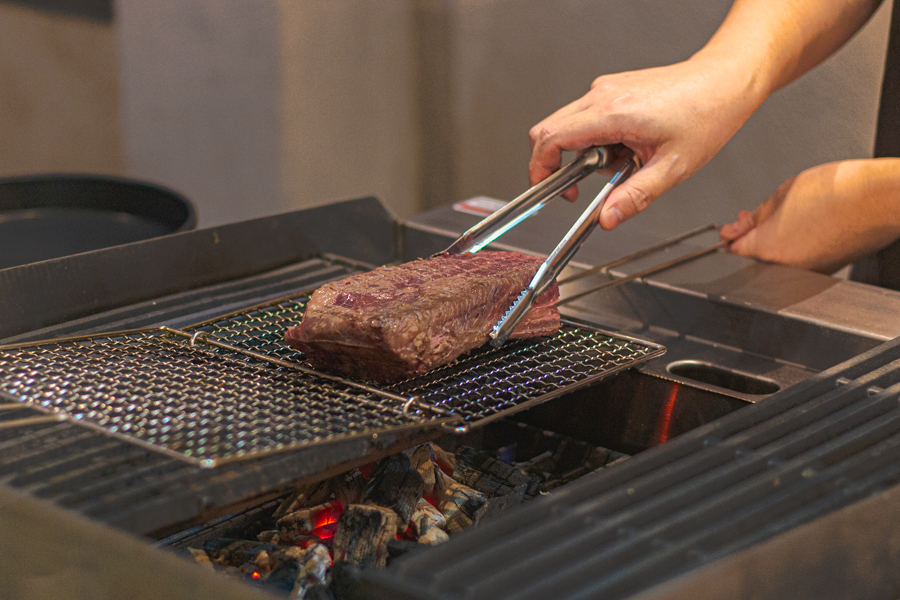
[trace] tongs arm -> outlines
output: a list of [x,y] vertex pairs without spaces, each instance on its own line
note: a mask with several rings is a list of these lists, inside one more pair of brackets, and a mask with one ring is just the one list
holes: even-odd
[[592,148],[574,160],[528,190],[502,208],[480,222],[467,231],[445,250],[435,255],[448,254],[476,253],[527,218],[531,216],[552,199],[566,189],[595,171],[607,167],[613,158],[610,148],[602,146]]
[[530,282],[496,325],[490,336],[492,346],[498,347],[505,343],[515,328],[531,307],[538,296],[546,290],[568,263],[596,226],[602,209],[611,192],[638,168],[638,160],[632,152],[629,157],[586,209],[549,256],[541,265]]

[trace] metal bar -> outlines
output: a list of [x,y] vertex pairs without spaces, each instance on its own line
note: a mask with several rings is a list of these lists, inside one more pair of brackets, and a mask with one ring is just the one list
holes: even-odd
[[40,416],[30,417],[16,420],[0,422],[0,430],[9,429],[37,424],[52,422],[57,422],[61,420],[61,418],[57,416],[46,416],[42,415]]
[[573,301],[598,291],[618,286],[627,282],[645,277],[691,261],[698,258],[711,254],[728,245],[729,242],[723,241],[709,247],[646,269],[633,274],[612,280],[591,289],[577,293],[559,301],[557,305],[562,305]]
[[707,232],[721,228],[715,224],[708,224],[666,240],[660,243],[640,250],[634,253],[621,257],[609,262],[591,268],[558,281],[558,285],[564,285],[575,281],[585,277],[599,273],[606,273],[607,270],[650,255],[675,245],[683,241]]

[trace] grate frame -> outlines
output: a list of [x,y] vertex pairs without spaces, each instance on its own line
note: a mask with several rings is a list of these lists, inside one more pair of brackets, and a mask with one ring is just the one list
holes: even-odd
[[[665,346],[564,320],[560,332],[553,337],[511,341],[498,349],[486,346],[423,376],[381,388],[317,371],[304,362],[302,354],[282,342],[284,329],[299,322],[311,290],[305,290],[180,329],[160,327],[0,347],[0,397],[30,405],[54,418],[69,420],[148,449],[205,468],[328,443],[397,432],[440,427],[462,433],[581,388],[665,353]],[[303,383],[323,395],[336,394],[341,400],[337,409],[326,402],[312,419],[301,410],[300,425],[318,428],[319,433],[269,434],[274,422],[285,429],[291,428],[284,415],[290,412],[284,387]],[[201,419],[192,421],[195,402],[203,406],[220,378],[235,370],[244,374],[243,378],[226,377],[224,388],[236,392]],[[346,420],[334,419],[350,409],[374,411],[374,416],[362,418],[361,424],[351,419],[343,430],[322,428],[320,414],[331,414],[326,421],[339,429]],[[203,376],[191,385],[183,366],[186,360]],[[161,352],[164,360],[149,374],[144,363]],[[249,404],[260,417],[253,420],[239,410]],[[308,404],[310,389],[306,389],[293,397]],[[234,427],[245,438],[230,445],[220,439],[235,439]],[[69,391],[87,377],[80,396]],[[562,363],[571,372],[565,378],[559,372]],[[260,395],[279,400],[271,407]],[[211,421],[211,414],[223,415],[223,420]],[[149,413],[153,418],[138,419],[142,413]],[[141,383],[132,389],[131,378]],[[119,349],[110,356],[108,347]],[[604,355],[600,348],[613,350]]]

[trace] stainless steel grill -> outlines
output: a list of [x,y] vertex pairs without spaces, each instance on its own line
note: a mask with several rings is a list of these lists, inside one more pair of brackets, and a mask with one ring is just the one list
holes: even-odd
[[380,389],[314,371],[305,362],[302,355],[282,342],[286,327],[300,322],[309,293],[284,298],[191,327],[184,331],[162,328],[110,335],[75,338],[5,349],[0,355],[0,394],[169,455],[205,467],[358,436],[376,436],[383,432],[452,424],[464,430],[550,399],[664,353],[664,347],[566,322],[555,337],[512,342],[499,349],[486,347],[425,376]]

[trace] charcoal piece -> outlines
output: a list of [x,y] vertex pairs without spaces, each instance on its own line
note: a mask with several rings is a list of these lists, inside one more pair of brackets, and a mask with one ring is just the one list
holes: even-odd
[[333,478],[333,486],[335,498],[342,506],[347,506],[360,503],[367,484],[366,480],[362,475],[359,469],[354,469],[344,474]]
[[213,538],[204,541],[202,547],[203,550],[208,554],[211,559],[216,560],[221,552],[223,550],[227,547],[236,542],[242,542],[253,543],[246,540],[242,540],[235,538]]
[[317,593],[317,588],[325,588],[327,570],[331,562],[331,556],[325,545],[317,544],[295,555],[301,566],[291,591],[291,598],[304,598],[316,597],[315,594],[322,594],[320,589]]
[[547,474],[552,472],[556,466],[556,462],[553,450],[548,450],[525,461],[518,463],[515,465],[519,470],[529,474]]
[[406,525],[413,513],[417,502],[421,499],[424,488],[424,482],[418,471],[411,467],[410,461],[404,454],[400,453],[383,459],[371,476],[369,482],[362,499],[362,504],[372,504],[393,510],[399,518],[401,529],[405,530]]
[[342,513],[334,540],[334,552],[333,556],[335,561],[349,562],[362,568],[372,565],[384,567],[388,557],[387,542],[396,537],[398,526],[398,517],[392,510],[378,506],[368,505],[351,505]]
[[292,591],[302,567],[301,561],[296,558],[292,557],[280,562],[272,571],[268,576],[263,583],[264,587],[282,592],[287,593]]
[[410,520],[410,528],[413,535],[416,539],[427,534],[429,530],[433,528],[442,529],[446,528],[446,518],[439,510],[424,499],[420,499]]
[[201,549],[187,548],[192,558],[196,563],[210,568],[214,568],[214,565],[206,551]]
[[445,473],[452,476],[457,466],[457,461],[455,456],[453,453],[445,451],[434,443],[432,446],[435,464]]
[[526,491],[529,486],[525,483],[520,483],[515,487],[513,491],[507,494],[488,499],[487,507],[483,516],[482,520],[488,519],[515,506],[523,503],[526,498]]
[[313,534],[316,529],[328,523],[334,522],[337,518],[341,509],[340,505],[335,501],[296,511],[282,517],[277,521],[279,541],[284,544],[291,544]]
[[304,589],[302,595],[292,595],[290,600],[335,600],[334,596],[328,587],[323,584],[312,584]]
[[366,597],[366,590],[364,584],[360,580],[360,567],[350,563],[335,561],[330,569],[327,577],[328,585],[334,596],[338,600],[356,600]]
[[280,542],[278,530],[267,530],[260,532],[257,536],[257,540],[264,543],[268,543],[277,544]]
[[456,453],[457,465],[452,476],[458,482],[491,495],[504,495],[512,493],[518,485],[525,484],[525,498],[530,500],[540,492],[540,480],[536,477],[524,474],[515,468],[500,461],[485,452],[469,447],[462,447]]
[[444,531],[436,527],[432,527],[423,535],[417,539],[417,543],[424,545],[437,545],[449,540],[448,534]]
[[388,553],[389,555],[388,562],[407,554],[422,550],[422,546],[415,542],[407,540],[392,539],[388,541],[387,546]]
[[410,457],[410,461],[412,468],[416,469],[422,477],[424,485],[423,495],[427,496],[431,496],[434,490],[435,480],[434,470],[435,466],[432,460],[432,448],[431,444],[424,444],[416,448]]
[[436,476],[436,488],[439,494],[439,510],[446,517],[447,523],[446,529],[447,533],[454,533],[462,530],[480,521],[487,508],[487,496],[481,492],[459,483],[440,471]]
[[259,554],[266,553],[266,558],[269,552],[276,550],[277,546],[272,544],[249,540],[237,540],[216,551],[209,550],[204,543],[204,548],[214,563],[225,566],[242,567],[253,565],[258,561],[263,561]]
[[301,509],[325,503],[333,497],[329,480],[301,486],[286,498],[275,512],[273,517],[278,518]]
[[[287,343],[302,352],[314,367],[360,379],[383,383],[391,383],[424,373],[486,343],[492,329],[529,282],[541,263],[541,259],[511,252],[482,251],[476,254],[448,255],[380,268],[323,285],[311,297],[300,325],[289,329],[285,335]],[[558,289],[555,281],[538,299],[513,332],[512,338],[552,335],[559,330]]]

